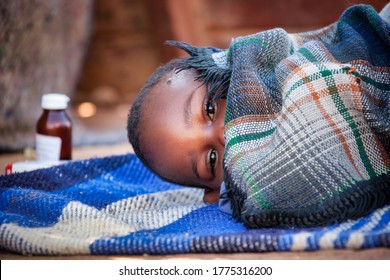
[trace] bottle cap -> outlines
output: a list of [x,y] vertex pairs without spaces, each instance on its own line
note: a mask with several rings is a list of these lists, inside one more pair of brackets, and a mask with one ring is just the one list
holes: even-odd
[[42,96],[42,100],[41,105],[43,109],[53,110],[57,110],[66,109],[69,101],[70,99],[69,97],[63,94],[59,93],[48,93],[50,94],[45,94]]

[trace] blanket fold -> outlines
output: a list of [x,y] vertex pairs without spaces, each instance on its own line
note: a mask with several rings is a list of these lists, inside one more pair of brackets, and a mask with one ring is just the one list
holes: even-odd
[[232,72],[231,81],[227,97],[225,169],[225,181],[235,216],[242,220],[250,227],[301,226],[323,225],[360,217],[390,202],[390,163],[389,159],[390,127],[390,27],[371,6],[358,5],[347,10],[335,24],[317,31],[291,35],[280,29],[275,29],[235,39],[229,48]]

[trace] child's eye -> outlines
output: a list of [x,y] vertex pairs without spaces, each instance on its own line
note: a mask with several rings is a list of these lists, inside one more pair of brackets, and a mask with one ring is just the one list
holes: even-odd
[[206,103],[205,105],[205,109],[204,109],[207,116],[211,121],[215,121],[216,115],[216,104],[213,100],[209,98]]
[[207,165],[210,172],[214,177],[215,175],[215,166],[217,162],[217,151],[213,149],[214,150],[210,150],[207,156]]

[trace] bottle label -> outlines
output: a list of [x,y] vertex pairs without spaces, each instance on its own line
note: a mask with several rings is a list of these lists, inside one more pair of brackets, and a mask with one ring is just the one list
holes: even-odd
[[40,134],[36,134],[36,152],[37,160],[42,161],[48,161],[59,160],[60,158],[61,146],[62,142],[60,137],[50,136]]

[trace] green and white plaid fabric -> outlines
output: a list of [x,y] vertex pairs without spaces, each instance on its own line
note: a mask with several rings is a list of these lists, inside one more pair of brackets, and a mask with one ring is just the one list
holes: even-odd
[[300,34],[287,34],[283,29],[274,29],[234,40],[226,54],[232,70],[229,90],[227,96],[225,166],[225,180],[228,196],[233,206],[233,213],[251,227],[274,226],[302,226],[321,225],[361,216],[390,201],[390,154],[390,27],[370,6],[355,6],[346,11],[337,23],[321,30]]

